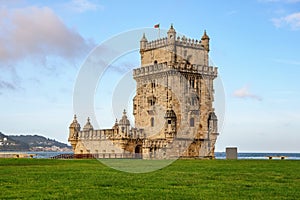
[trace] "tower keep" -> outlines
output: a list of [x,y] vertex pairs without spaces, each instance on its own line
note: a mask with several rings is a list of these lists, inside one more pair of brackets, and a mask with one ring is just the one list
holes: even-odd
[[133,102],[133,112],[135,119],[135,127],[144,129],[148,139],[143,147],[143,155],[158,155],[158,151],[164,146],[168,149],[168,145],[173,144],[167,156],[202,157],[213,157],[215,144],[218,133],[217,126],[217,118],[215,114],[213,106],[214,96],[213,81],[217,76],[217,68],[209,66],[209,38],[205,31],[200,40],[176,36],[176,32],[172,24],[167,33],[167,37],[148,42],[145,33],[140,42],[140,48],[141,64],[140,68],[134,70],[133,75],[137,85],[136,92]]

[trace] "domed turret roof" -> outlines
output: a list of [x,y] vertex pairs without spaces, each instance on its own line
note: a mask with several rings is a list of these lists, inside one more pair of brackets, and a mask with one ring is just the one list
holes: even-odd
[[93,130],[93,127],[90,122],[90,118],[88,116],[87,121],[87,123],[85,125],[83,129],[83,131],[88,131]]
[[217,120],[217,116],[216,116],[215,112],[211,112],[209,116],[209,119],[212,120]]
[[143,36],[141,40],[139,41],[143,42],[147,42],[147,39],[144,32],[143,35]]
[[170,28],[167,33],[176,33],[176,32],[174,28],[172,23],[170,27]]
[[70,128],[75,128],[80,129],[80,125],[77,120],[77,116],[75,115],[74,114],[74,118],[71,124],[70,123]]
[[205,30],[203,35],[201,39],[202,40],[210,39],[206,32],[206,30]]
[[126,110],[124,108],[122,119],[120,119],[119,124],[119,125],[123,126],[121,125],[128,125],[126,126],[130,125],[130,121],[128,119],[126,114]]
[[118,129],[119,128],[117,119],[116,118],[114,126],[113,125],[112,129]]

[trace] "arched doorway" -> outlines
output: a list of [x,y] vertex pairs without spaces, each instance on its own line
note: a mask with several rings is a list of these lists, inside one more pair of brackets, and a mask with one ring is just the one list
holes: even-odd
[[142,158],[142,146],[141,145],[137,145],[135,148],[135,158]]

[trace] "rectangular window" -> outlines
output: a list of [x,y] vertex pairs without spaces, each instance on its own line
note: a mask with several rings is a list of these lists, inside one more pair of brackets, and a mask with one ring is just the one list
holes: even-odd
[[151,121],[151,127],[154,127],[154,118],[152,116]]
[[190,127],[194,127],[194,118],[190,118]]

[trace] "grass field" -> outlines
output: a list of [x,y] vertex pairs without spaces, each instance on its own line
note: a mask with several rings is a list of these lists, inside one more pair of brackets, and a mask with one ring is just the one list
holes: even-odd
[[149,173],[141,173],[135,174],[118,171],[105,166],[98,161],[93,159],[81,160],[61,160],[39,159],[0,159],[0,199],[300,199],[300,161],[286,160],[178,160],[165,168]]

